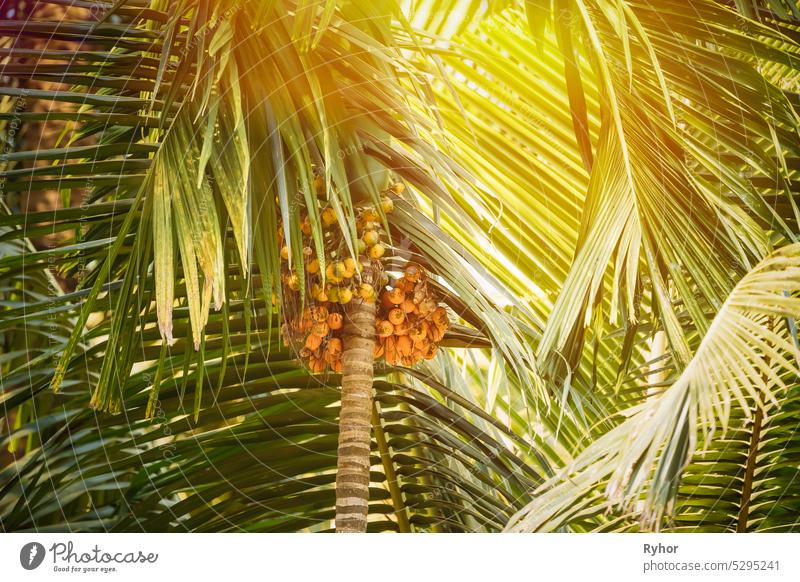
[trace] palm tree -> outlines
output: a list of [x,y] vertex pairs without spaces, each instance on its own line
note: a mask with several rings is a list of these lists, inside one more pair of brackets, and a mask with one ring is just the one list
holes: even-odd
[[[64,118],[93,144],[3,153],[4,190],[12,204],[3,217],[3,404],[16,423],[7,440],[23,456],[5,469],[8,484],[0,491],[0,519],[4,529],[312,529],[333,516],[338,531],[434,529],[792,529],[791,513],[767,511],[758,496],[798,504],[789,487],[797,472],[791,415],[796,399],[796,190],[798,137],[797,7],[785,2],[566,2],[438,3],[237,3],[186,1],[114,4],[94,22],[3,22],[6,41],[26,33],[92,44],[78,53],[1,51],[11,83],[3,88],[6,123],[47,118],[19,107],[20,100],[45,99],[77,104]],[[477,349],[442,351],[433,363],[411,366],[373,364],[374,305],[359,298],[347,304],[342,374],[312,375],[279,340],[280,324],[304,308],[313,280],[304,270],[307,248],[324,264],[333,238],[349,257],[359,258],[359,215],[376,209],[393,255],[364,265],[399,275],[411,261],[430,273],[437,299],[461,319],[440,345]],[[13,193],[52,188],[87,192],[81,206],[27,215],[14,210]],[[47,232],[71,232],[71,239],[57,247],[33,252],[24,238]],[[380,205],[394,179],[409,187],[387,216]],[[66,294],[47,275],[55,267],[80,285]],[[29,80],[59,80],[72,91],[26,89]],[[719,426],[735,446],[711,446]],[[286,289],[287,268],[298,271],[297,291]],[[255,475],[253,461],[270,468]],[[707,478],[728,471],[733,480]]]
[[[363,30],[364,6],[337,13],[343,20],[327,32],[292,18],[290,5],[263,10],[261,4],[186,3],[142,9],[119,5],[95,22],[10,22],[17,32],[90,40],[102,50],[77,58],[73,70],[94,73],[74,80],[72,92],[9,86],[7,93],[20,99],[55,99],[82,105],[66,118],[83,126],[77,137],[96,136],[90,146],[16,151],[5,160],[56,159],[55,166],[17,168],[6,173],[11,190],[49,188],[55,181],[41,178],[57,171],[59,189],[86,188],[81,209],[57,209],[45,228],[75,232],[70,244],[43,252],[62,265],[61,272],[80,281],[78,291],[58,299],[74,317],[68,339],[56,342],[57,363],[48,384],[57,393],[67,381],[92,385],[91,406],[104,412],[122,412],[124,392],[131,391],[133,370],[149,366],[146,383],[151,385],[146,414],[152,416],[164,400],[160,384],[168,377],[182,382],[180,404],[189,375],[197,378],[193,411],[196,422],[202,407],[204,377],[220,359],[216,398],[224,385],[229,363],[243,366],[246,375],[254,349],[264,348],[269,371],[278,327],[269,298],[277,296],[284,315],[298,298],[290,296],[275,234],[279,229],[290,267],[303,277],[303,251],[313,246],[323,267],[331,231],[319,215],[334,214],[336,242],[354,252],[356,212],[378,201],[390,170],[420,188],[434,188],[440,201],[452,204],[445,189],[432,181],[432,170],[409,159],[402,144],[414,140],[416,114],[399,98],[386,93],[385,85],[402,83],[400,49],[386,44],[391,37],[386,13],[370,14],[374,29]],[[342,383],[337,482],[337,531],[364,531],[371,463],[369,458],[375,306],[361,297],[347,304],[341,379],[332,377],[327,384]],[[436,294],[482,330],[455,329],[443,341],[452,344],[484,345],[489,334],[520,362],[533,360],[514,319],[496,308],[477,284],[470,266],[435,224],[398,198],[392,237],[397,241],[396,268],[412,258],[433,274],[445,273],[457,280]],[[53,78],[44,63],[67,55],[45,49],[12,64],[19,79]],[[51,307],[49,299],[25,309],[25,326]],[[13,251],[21,276],[39,260]],[[112,315],[99,324],[88,322],[105,304]],[[183,354],[183,372],[167,371],[177,352]],[[410,236],[403,229],[403,216],[410,226],[428,229]],[[11,113],[27,119],[31,114],[16,105]],[[136,68],[120,77],[119,61]],[[365,87],[365,82],[380,73],[382,83]],[[438,171],[454,175],[435,155]],[[16,227],[9,236],[24,236],[29,229]],[[413,153],[422,155],[432,147],[420,145]],[[22,361],[26,371],[34,365],[35,358]],[[307,300],[307,289],[300,288],[299,302]],[[212,300],[221,316],[209,315]],[[422,244],[434,255],[419,254]],[[179,329],[186,345],[175,340]],[[10,213],[8,224],[20,225]],[[305,238],[299,233],[310,222]],[[214,320],[223,326],[215,334]]]

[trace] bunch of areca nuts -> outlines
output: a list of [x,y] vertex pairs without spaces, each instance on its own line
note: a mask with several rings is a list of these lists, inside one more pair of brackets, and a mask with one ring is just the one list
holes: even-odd
[[450,324],[446,309],[438,304],[428,286],[427,273],[418,264],[410,263],[406,267],[403,275],[382,291],[377,312],[375,358],[383,357],[389,365],[401,364],[407,366],[413,365],[423,358],[430,359],[435,357],[438,346]]
[[[384,271],[382,261],[387,249],[387,238],[376,207],[357,208],[357,260],[352,257],[342,241],[341,233],[334,226],[337,220],[332,207],[322,208],[320,217],[323,228],[325,257],[323,261],[316,255],[311,238],[311,223],[307,216],[302,218],[304,280],[305,300],[301,299],[301,280],[297,270],[289,268],[289,250],[283,240],[283,230],[279,227],[278,234],[281,244],[283,305],[285,309],[285,322],[281,329],[284,343],[298,347],[299,356],[313,373],[321,373],[329,369],[338,373],[342,372],[343,334],[347,305],[356,298],[368,303],[376,303],[376,336],[375,359],[383,357],[388,364],[413,365],[423,358],[431,359],[436,355],[437,347],[450,323],[446,309],[438,304],[429,286],[427,272],[419,265],[408,262],[401,277],[391,280]],[[385,192],[379,203],[385,216],[395,208],[390,194],[401,194],[405,186],[398,183]]]

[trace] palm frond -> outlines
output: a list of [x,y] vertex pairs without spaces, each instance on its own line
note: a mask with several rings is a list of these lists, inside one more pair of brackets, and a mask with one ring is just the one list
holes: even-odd
[[[4,485],[0,493],[0,525],[4,531],[322,531],[330,529],[333,515],[339,376],[310,376],[286,350],[272,350],[262,359],[251,356],[246,369],[247,352],[265,353],[269,333],[255,328],[247,339],[240,311],[229,323],[227,356],[221,359],[220,333],[206,337],[202,361],[194,359],[188,312],[177,310],[184,339],[165,349],[158,345],[158,331],[153,329],[127,386],[125,415],[112,416],[86,408],[83,383],[67,381],[61,394],[51,395],[40,381],[38,390],[7,391],[3,398],[4,409],[30,410],[3,439],[2,445],[15,451],[16,461],[2,468]],[[443,370],[387,370],[376,384],[370,516],[372,531],[497,531],[543,479],[542,465],[528,462],[532,447],[472,403],[470,395],[452,393],[437,378]],[[90,359],[103,357],[102,341],[84,355],[88,369],[96,369]],[[5,374],[10,383],[26,372],[26,365]],[[207,329],[220,331],[222,322],[212,316]],[[202,384],[192,400],[186,392],[187,385]]]
[[[797,360],[799,354],[785,318],[796,319],[800,308],[796,294],[800,287],[800,245],[794,244],[783,247],[770,255],[739,281],[713,320],[689,364],[669,387],[640,404],[621,413],[622,421],[614,428],[586,447],[562,473],[539,490],[535,500],[509,523],[511,530],[540,530],[560,527],[577,513],[596,511],[597,507],[626,507],[640,500],[644,505],[640,510],[644,526],[657,525],[675,497],[683,470],[691,459],[708,447],[716,433],[726,434],[730,426],[731,410],[739,410],[741,415],[751,420],[754,406],[763,411],[779,405],[778,392],[788,390],[781,373],[798,374]],[[597,500],[598,484],[604,484],[604,500]]]

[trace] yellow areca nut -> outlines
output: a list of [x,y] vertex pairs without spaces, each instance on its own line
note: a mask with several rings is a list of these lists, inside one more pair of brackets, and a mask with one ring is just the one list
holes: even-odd
[[376,211],[372,208],[366,208],[361,215],[361,219],[365,225],[370,222],[374,222],[378,221],[380,217]]
[[331,207],[327,207],[322,211],[321,218],[324,226],[329,227],[336,223],[336,216],[334,211]]
[[375,230],[366,230],[362,238],[363,242],[368,246],[374,245],[378,243],[380,239],[378,232]]
[[360,267],[358,263],[352,257],[348,257],[344,260],[345,274],[345,278],[352,278],[355,274],[355,273],[360,271]]
[[338,292],[339,294],[339,287],[332,286],[327,289],[327,295],[330,302],[337,303],[339,300]]
[[380,244],[376,244],[369,249],[369,257],[372,259],[379,259],[384,256],[385,252],[385,247]]
[[353,294],[349,288],[343,287],[338,289],[338,302],[343,305],[348,303],[352,300]]
[[374,287],[370,284],[364,283],[359,286],[358,294],[365,302],[371,303],[376,300],[376,293]]
[[317,176],[314,180],[314,187],[317,194],[321,195],[325,193],[325,180],[323,176]]

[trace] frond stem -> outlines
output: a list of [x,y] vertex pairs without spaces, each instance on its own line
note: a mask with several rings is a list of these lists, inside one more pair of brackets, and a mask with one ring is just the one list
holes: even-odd
[[401,533],[410,533],[411,529],[405,505],[393,464],[390,451],[377,409],[377,404],[373,400],[372,413],[372,420],[374,432],[386,478],[386,480],[391,497],[398,523],[398,528]]
[[738,518],[737,533],[746,533],[748,523],[753,483],[754,474],[759,447],[763,418],[763,412],[762,407],[757,405],[755,413],[751,435],[742,491],[742,498]]

